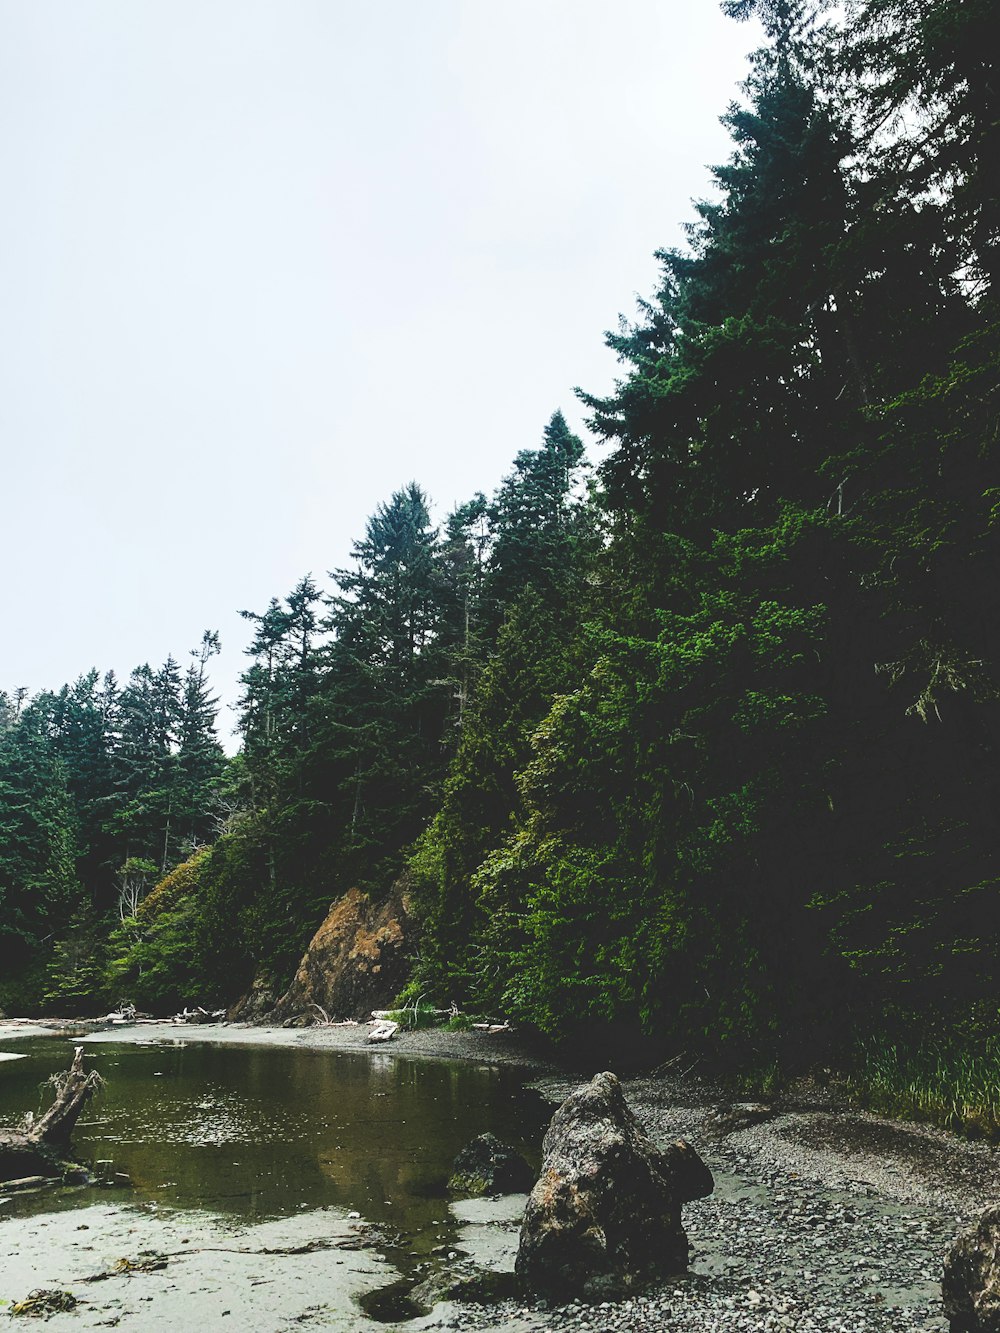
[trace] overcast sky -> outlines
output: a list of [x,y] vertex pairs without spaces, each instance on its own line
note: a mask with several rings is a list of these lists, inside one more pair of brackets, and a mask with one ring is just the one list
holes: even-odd
[[412,478],[426,489],[439,516],[478,490],[491,491],[519,449],[536,446],[555,407],[583,430],[573,385],[605,391],[618,370],[601,335],[656,286],[655,248],[679,244],[692,199],[709,192],[708,166],[730,152],[717,118],[736,94],[756,32],[724,18],[709,0],[0,0],[0,438],[3,442],[2,543],[5,600],[0,688],[54,688],[93,666],[126,675],[136,663],[184,657],[208,628],[221,630],[224,648],[213,678],[230,701],[247,637],[239,608],[260,609],[310,571],[319,579],[344,560],[375,504]]

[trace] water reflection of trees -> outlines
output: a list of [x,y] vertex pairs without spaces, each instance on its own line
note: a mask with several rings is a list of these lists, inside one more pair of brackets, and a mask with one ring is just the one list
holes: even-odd
[[[467,1063],[415,1060],[384,1052],[365,1054],[179,1043],[146,1047],[94,1046],[94,1061],[109,1080],[107,1091],[78,1135],[77,1145],[84,1158],[111,1158],[133,1178],[133,1200],[258,1218],[325,1206],[359,1211],[364,1217],[410,1233],[441,1223],[447,1214],[444,1188],[454,1156],[471,1137],[489,1129],[534,1156],[548,1112],[543,1106],[523,1103],[514,1071]],[[4,1084],[24,1065],[23,1088],[3,1088],[21,1109],[32,1104],[38,1082],[65,1056],[62,1048],[48,1042],[33,1058],[6,1065]]]

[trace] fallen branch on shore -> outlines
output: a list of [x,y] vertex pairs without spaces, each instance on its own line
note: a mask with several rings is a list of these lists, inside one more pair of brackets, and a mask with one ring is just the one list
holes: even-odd
[[200,1024],[220,1022],[225,1019],[226,1009],[221,1009],[209,1011],[200,1006],[189,1009],[185,1006],[184,1010],[172,1017],[171,1021],[176,1024]]
[[457,1016],[460,1011],[453,1009],[435,1009],[422,1007],[418,1009],[414,1006],[387,1010],[380,1009],[371,1011],[372,1018],[378,1020],[389,1020],[393,1014],[419,1013],[422,1017],[439,1018],[449,1018]]
[[104,1021],[114,1024],[129,1024],[134,1023],[138,1015],[136,1007],[130,1003],[122,1002],[117,1010],[111,1012],[104,1016]]
[[399,1024],[393,1020],[381,1019],[372,1023],[366,1041],[370,1043],[386,1042],[394,1038],[399,1029]]
[[[447,1009],[424,1007],[417,1004],[399,1009],[378,1009],[370,1011],[372,1019],[378,1021],[397,1021],[401,1019],[412,1027],[418,1026],[417,1018],[436,1020],[451,1020],[468,1017],[454,1003]],[[480,1021],[468,1023],[468,1029],[488,1034],[514,1031],[509,1020],[484,1016]]]
[[316,1002],[312,1002],[308,1007],[317,1011],[319,1018],[314,1020],[318,1025],[328,1027],[339,1027],[358,1026],[357,1021],[352,1019],[338,1020],[332,1019],[324,1008]]

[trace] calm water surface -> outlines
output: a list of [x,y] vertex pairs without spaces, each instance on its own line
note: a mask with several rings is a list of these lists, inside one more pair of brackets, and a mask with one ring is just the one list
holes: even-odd
[[[108,1084],[80,1121],[73,1143],[81,1160],[110,1159],[132,1178],[131,1191],[85,1188],[52,1190],[3,1202],[4,1215],[53,1210],[112,1198],[229,1215],[236,1221],[286,1216],[300,1209],[327,1207],[351,1211],[404,1233],[423,1250],[448,1223],[446,1183],[454,1156],[471,1137],[490,1129],[538,1166],[541,1139],[551,1111],[511,1068],[373,1054],[202,1044],[180,1040],[141,1046],[112,1043],[86,1046],[86,1066],[97,1068]],[[73,1042],[45,1038],[0,1044],[0,1049],[24,1054],[28,1058],[0,1062],[0,1123],[14,1124],[26,1110],[45,1109],[52,1097],[38,1086],[69,1062]]]

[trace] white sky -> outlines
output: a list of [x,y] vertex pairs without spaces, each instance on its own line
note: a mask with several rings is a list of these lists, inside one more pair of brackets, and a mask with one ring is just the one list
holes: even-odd
[[207,627],[221,630],[225,654],[213,664],[216,689],[232,700],[248,631],[237,610],[259,610],[310,571],[325,585],[378,502],[412,478],[428,492],[439,516],[478,490],[491,491],[519,449],[536,446],[554,408],[583,430],[572,386],[608,390],[618,369],[601,336],[657,285],[654,248],[679,244],[692,199],[709,191],[707,167],[730,153],[718,118],[734,95],[757,29],[725,20],[710,0],[143,0],[0,0],[0,417],[4,609],[0,688],[54,688],[93,666],[126,675],[136,663],[185,657]]

